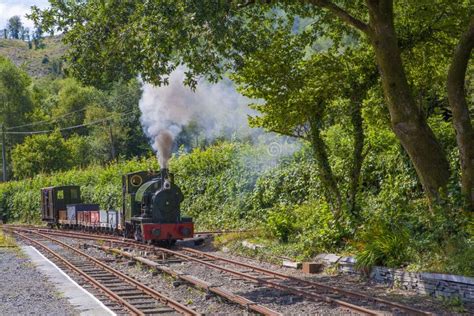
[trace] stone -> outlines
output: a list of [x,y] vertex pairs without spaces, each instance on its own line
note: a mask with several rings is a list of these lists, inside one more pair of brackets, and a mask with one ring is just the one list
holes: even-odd
[[338,263],[341,264],[347,264],[354,265],[356,263],[356,259],[354,257],[348,256],[349,257],[344,257],[340,258]]
[[252,243],[245,240],[241,242],[242,246],[250,249],[255,250],[260,248],[264,248],[264,246],[262,245]]
[[300,262],[295,262],[287,260],[285,260],[282,262],[282,266],[290,268],[299,269],[301,269],[302,263]]

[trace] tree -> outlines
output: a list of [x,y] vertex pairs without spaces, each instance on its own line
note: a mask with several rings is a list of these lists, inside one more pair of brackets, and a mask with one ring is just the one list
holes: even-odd
[[116,119],[112,121],[112,129],[120,127],[120,134],[114,133],[116,142],[116,148],[117,154],[128,158],[146,155],[151,152],[149,141],[143,131],[140,121],[140,117],[141,113],[138,106],[141,95],[141,86],[137,79],[133,79],[127,82],[125,81],[119,81],[113,84],[110,90],[106,91],[106,107],[108,111],[116,113],[117,115]]
[[25,141],[21,144],[16,145],[12,151],[12,158],[13,170],[15,177],[20,179],[24,178],[31,177],[42,172],[48,172],[60,170],[65,170],[71,167],[70,162],[71,158],[68,149],[65,144],[60,132],[57,129],[55,132],[48,135],[35,135],[26,137]]
[[7,27],[8,31],[10,35],[10,38],[15,39],[20,39],[20,37],[23,32],[23,24],[22,24],[20,16],[13,16],[8,20]]
[[0,119],[6,127],[17,125],[25,122],[27,113],[31,111],[33,105],[32,104],[30,93],[28,90],[31,80],[26,72],[17,67],[8,59],[6,57],[0,56]]
[[[342,53],[333,49],[308,52],[306,33],[292,34],[293,24],[289,23],[270,34],[263,32],[256,34],[260,42],[271,43],[266,47],[244,57],[244,65],[231,77],[238,83],[240,92],[247,97],[260,101],[250,106],[262,115],[250,117],[250,123],[255,127],[262,127],[273,132],[303,139],[311,144],[315,160],[318,166],[320,179],[326,191],[326,199],[331,205],[337,218],[344,208],[357,217],[356,198],[363,158],[364,138],[361,109],[367,90],[375,84],[377,76],[376,67],[370,60],[370,56],[366,53],[367,47],[353,48],[347,47]],[[340,182],[331,165],[324,133],[328,127],[344,120],[348,123],[350,132],[353,136],[353,146],[352,161],[349,165],[351,170],[347,172],[348,177]],[[343,201],[343,190],[340,184],[345,181],[349,182],[346,193],[347,202]]]
[[43,41],[43,31],[41,27],[37,27],[34,31],[32,35],[33,41],[35,48],[36,49],[40,49],[45,47],[45,45]]
[[[27,120],[27,115],[32,109],[33,105],[28,87],[30,84],[31,80],[25,72],[17,67],[8,59],[0,55],[0,120],[7,133],[5,140],[5,145],[6,149],[22,140],[24,135],[14,133],[18,130],[11,130],[10,127],[24,124]],[[7,161],[9,160],[7,154]]]
[[[402,1],[394,8],[392,0],[347,1],[341,0],[259,1],[222,1],[206,2],[181,0],[172,2],[166,1],[140,2],[91,1],[66,5],[52,2],[52,8],[42,12],[35,8],[31,18],[47,27],[56,26],[67,32],[65,39],[71,46],[70,55],[73,73],[82,80],[102,85],[118,77],[129,78],[141,73],[143,78],[156,84],[166,83],[167,75],[180,63],[188,64],[189,69],[186,82],[193,86],[195,74],[204,74],[216,81],[224,71],[237,69],[242,66],[243,57],[265,43],[258,43],[253,34],[256,28],[266,28],[270,33],[281,20],[298,15],[312,18],[316,35],[333,34],[336,44],[349,34],[369,43],[380,71],[386,104],[390,114],[392,128],[408,154],[428,196],[433,200],[439,199],[439,191],[446,187],[450,174],[449,165],[442,148],[426,121],[426,117],[415,101],[402,57],[402,50],[431,38],[438,29],[431,25],[403,33],[401,38],[397,33],[398,21],[402,22],[410,28],[411,24],[423,24],[433,18],[428,14],[434,10],[442,12],[442,19],[449,21],[448,26],[455,34],[473,10],[468,4],[439,0],[435,5],[430,1]],[[418,14],[409,16],[404,11]]]
[[87,109],[85,121],[86,124],[94,124],[90,126],[91,144],[95,155],[101,161],[111,161],[116,159],[118,155],[118,145],[123,142],[127,135],[127,128],[121,124],[122,118],[119,113],[108,111],[104,106],[92,106]]
[[453,121],[457,134],[457,141],[460,153],[462,190],[470,210],[474,211],[474,131],[466,97],[465,82],[466,73],[470,56],[474,46],[474,16],[472,16],[467,29],[462,35],[456,48],[448,73],[447,86],[449,101],[453,115]]
[[[57,121],[59,127],[63,128],[83,124],[85,119],[85,114],[88,107],[94,107],[104,102],[104,97],[102,93],[93,87],[87,87],[71,78],[66,79],[58,82],[59,86],[59,90],[57,92],[56,101],[51,111],[53,117],[61,117]],[[74,131],[82,135],[86,134],[87,130],[85,129],[79,132]],[[73,130],[69,133],[72,134]]]

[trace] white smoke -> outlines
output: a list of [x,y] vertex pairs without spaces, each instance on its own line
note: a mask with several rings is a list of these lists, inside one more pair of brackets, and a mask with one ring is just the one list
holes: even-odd
[[[153,139],[163,130],[168,130],[175,139],[183,128],[192,121],[198,122],[208,141],[222,135],[223,131],[231,131],[238,136],[245,136],[252,133],[247,121],[247,115],[256,113],[247,106],[252,101],[238,93],[229,79],[225,79],[215,85],[203,80],[199,80],[196,90],[193,91],[182,83],[185,78],[185,67],[178,67],[170,76],[168,85],[159,87],[147,83],[143,84],[143,93],[139,105],[142,114],[141,121],[147,136]],[[158,149],[154,143],[152,148]]]
[[[266,160],[266,164],[256,163],[261,166],[266,165],[264,169],[275,165],[280,158],[291,154],[300,146],[299,142],[271,133],[266,133],[259,129],[251,129],[248,124],[248,116],[258,114],[247,105],[256,101],[245,97],[239,94],[230,80],[226,79],[214,84],[204,80],[198,80],[197,90],[193,91],[182,83],[185,78],[185,67],[179,67],[169,76],[169,85],[158,87],[147,83],[143,83],[143,93],[139,103],[141,113],[141,122],[146,135],[153,141],[152,145],[157,154],[161,167],[166,168],[172,151],[173,142],[185,126],[192,122],[196,122],[202,130],[203,135],[207,140],[211,141],[217,137],[230,134],[239,138],[251,136],[254,142],[267,147],[266,155],[258,157],[242,157],[245,161],[250,163],[254,160]],[[167,135],[163,138],[163,133]]]

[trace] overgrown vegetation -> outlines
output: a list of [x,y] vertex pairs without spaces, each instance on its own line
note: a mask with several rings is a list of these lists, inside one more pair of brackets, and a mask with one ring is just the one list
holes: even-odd
[[[390,266],[474,275],[473,225],[474,189],[474,131],[472,124],[473,67],[468,62],[474,46],[473,8],[467,3],[442,0],[398,1],[231,1],[217,5],[211,2],[196,6],[193,1],[144,1],[123,2],[91,1],[62,4],[53,2],[47,10],[33,9],[31,18],[50,32],[60,29],[68,46],[67,65],[49,55],[40,56],[42,66],[51,64],[51,77],[33,80],[5,58],[0,58],[0,95],[7,147],[13,161],[11,171],[16,179],[32,178],[0,185],[0,206],[5,217],[15,221],[39,222],[39,187],[60,184],[82,185],[84,200],[99,203],[104,208],[120,208],[120,176],[126,172],[158,167],[154,158],[137,159],[150,154],[149,145],[141,130],[137,104],[141,94],[138,74],[145,81],[160,85],[168,82],[170,73],[177,67],[186,66],[184,83],[194,88],[200,75],[214,82],[229,74],[242,94],[256,101],[251,107],[257,112],[249,118],[250,125],[301,141],[301,148],[288,157],[278,158],[271,155],[268,148],[255,140],[186,141],[199,138],[200,126],[189,124],[175,140],[181,146],[171,165],[186,197],[183,207],[201,229],[256,228],[252,241],[266,245],[273,255],[308,258],[319,252],[355,253],[362,269],[378,264]],[[12,44],[14,50],[22,46],[15,40],[0,43]],[[228,240],[237,248],[238,238]]]
[[[374,152],[369,154],[368,160],[373,161],[372,170],[362,181],[373,183],[363,194],[363,208],[362,217],[356,221],[348,215],[336,221],[321,189],[316,164],[313,160],[310,148],[304,146],[291,156],[277,159],[268,154],[266,145],[257,146],[249,144],[224,142],[205,149],[196,149],[191,153],[181,152],[172,159],[171,168],[176,175],[176,180],[185,194],[183,213],[193,216],[199,229],[254,229],[256,233],[239,235],[225,242],[238,247],[243,238],[264,245],[266,249],[258,249],[262,256],[287,256],[300,259],[309,258],[321,252],[336,252],[357,255],[360,267],[380,264],[396,267],[404,266],[414,270],[426,270],[474,275],[472,264],[474,257],[472,226],[469,216],[454,210],[446,216],[446,211],[435,209],[427,212],[427,203],[411,169],[400,167],[407,158],[401,151],[388,147],[381,149],[386,155],[392,154],[393,164],[376,163],[372,157],[382,154]],[[121,209],[121,174],[137,170],[158,169],[156,157],[109,164],[105,167],[95,166],[48,175],[38,175],[29,180],[8,182],[0,185],[0,198],[1,212],[8,220],[35,223],[40,223],[39,200],[39,189],[46,186],[64,184],[80,184],[84,200],[100,204],[102,208]],[[343,159],[341,152],[332,152],[331,159]],[[396,170],[400,180],[386,181]]]

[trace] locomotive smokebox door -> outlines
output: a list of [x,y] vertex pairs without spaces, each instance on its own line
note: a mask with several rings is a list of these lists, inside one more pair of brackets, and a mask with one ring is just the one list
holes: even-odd
[[180,221],[180,204],[183,200],[183,196],[179,188],[174,186],[169,189],[165,189],[157,192],[153,197],[153,218],[161,222],[167,223],[176,222]]

